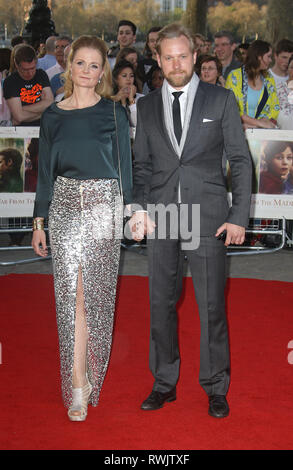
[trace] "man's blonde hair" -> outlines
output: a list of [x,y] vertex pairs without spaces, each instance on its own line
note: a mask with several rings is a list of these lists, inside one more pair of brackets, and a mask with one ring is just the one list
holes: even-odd
[[171,39],[178,38],[182,36],[185,36],[188,40],[190,44],[190,49],[193,54],[195,51],[195,47],[192,35],[188,29],[179,23],[173,23],[169,25],[167,25],[159,31],[158,37],[156,43],[156,50],[159,56],[161,55],[161,44],[164,39]]

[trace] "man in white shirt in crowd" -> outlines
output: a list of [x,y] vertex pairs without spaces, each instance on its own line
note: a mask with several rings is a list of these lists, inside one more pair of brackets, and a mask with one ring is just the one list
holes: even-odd
[[136,40],[136,31],[137,29],[135,24],[130,21],[126,20],[121,20],[118,25],[117,40],[119,44],[111,48],[108,53],[108,59],[112,70],[115,64],[116,57],[120,50],[126,47],[132,47]]
[[229,31],[220,31],[215,34],[214,39],[214,48],[215,54],[221,62],[222,66],[222,75],[224,78],[226,80],[230,72],[235,69],[241,67],[241,63],[234,57],[234,52],[237,46],[232,35]]
[[289,60],[293,52],[293,42],[287,39],[281,39],[276,45],[274,55],[274,61],[275,61],[274,65],[270,70],[271,73],[275,80],[276,86],[283,82],[286,82],[288,79],[288,66]]
[[55,36],[52,36],[48,37],[45,44],[46,52],[45,56],[41,58],[38,59],[37,65],[37,69],[41,68],[42,69],[46,71],[48,69],[56,65],[55,48],[55,42],[57,38]]
[[65,65],[64,58],[64,49],[72,42],[71,38],[66,36],[61,36],[63,37],[57,37],[55,43],[55,52],[56,62],[55,66],[54,66],[46,70],[48,76],[50,81],[55,75],[64,72],[66,64]]

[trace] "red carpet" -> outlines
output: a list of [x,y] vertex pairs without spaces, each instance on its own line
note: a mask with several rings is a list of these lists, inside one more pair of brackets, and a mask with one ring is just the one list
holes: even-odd
[[1,304],[0,337],[2,355],[0,363],[1,403],[0,449],[162,449],[170,450],[191,449],[292,449],[293,432],[293,366],[288,359],[288,344],[293,338],[292,310],[293,306],[293,287],[291,283],[238,279],[229,280],[227,288],[227,303],[231,348],[232,378],[228,397],[231,410],[230,418],[217,420],[208,416],[207,398],[198,383],[199,351],[199,322],[190,278],[186,279],[184,300],[180,307],[180,342],[182,362],[177,401],[156,412],[142,412],[139,404],[150,392],[153,381],[148,368],[148,289],[146,277],[124,277],[120,279],[119,296],[111,361],[98,408],[90,408],[86,423],[70,423],[61,401],[59,375],[59,364],[52,277],[45,275],[10,275],[1,278]]

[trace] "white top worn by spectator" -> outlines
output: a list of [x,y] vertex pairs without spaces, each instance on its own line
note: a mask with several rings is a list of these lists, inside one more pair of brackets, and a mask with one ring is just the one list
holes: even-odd
[[60,73],[63,73],[64,71],[63,67],[59,64],[57,62],[54,66],[48,69],[47,70],[46,72],[50,80],[56,75]]
[[269,69],[269,71],[272,75],[275,81],[276,85],[276,88],[279,84],[283,83],[287,82],[287,81],[289,77],[288,75],[286,76],[281,76],[276,74],[271,70],[273,69]]
[[280,129],[285,130],[293,130],[293,79],[289,83],[285,82],[281,83],[277,86],[277,92],[279,100],[280,108],[280,112],[278,116],[277,123]]

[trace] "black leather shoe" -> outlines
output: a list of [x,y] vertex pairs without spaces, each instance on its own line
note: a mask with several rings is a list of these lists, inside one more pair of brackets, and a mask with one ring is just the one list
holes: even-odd
[[223,395],[211,395],[213,396],[209,396],[209,409],[208,411],[209,415],[218,418],[223,418],[228,416],[229,414],[229,407],[225,396]]
[[175,400],[176,400],[176,388],[174,388],[168,392],[164,393],[156,391],[152,391],[148,398],[142,403],[141,408],[141,409],[146,410],[156,410],[162,408],[165,402],[171,402]]

